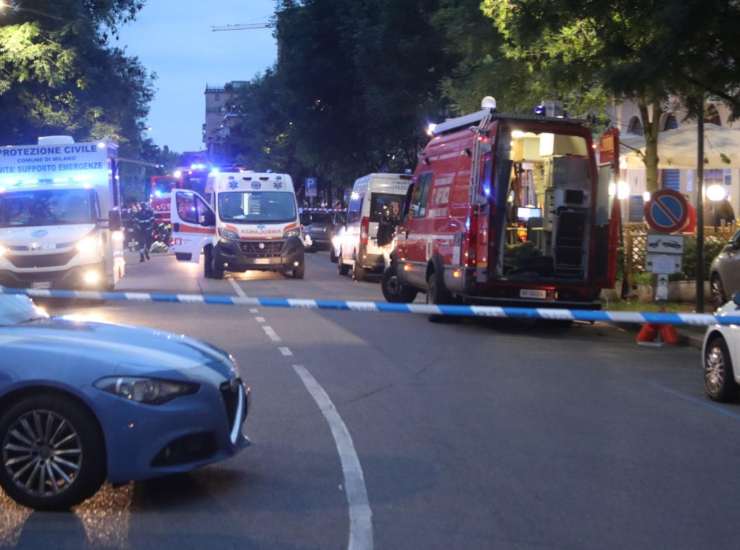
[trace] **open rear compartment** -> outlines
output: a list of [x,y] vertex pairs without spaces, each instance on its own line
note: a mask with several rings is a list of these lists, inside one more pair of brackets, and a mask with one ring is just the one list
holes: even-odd
[[559,133],[555,130],[523,124],[515,126],[502,125],[498,128],[495,165],[496,205],[506,206],[492,209],[492,233],[500,237],[492,244],[498,251],[490,256],[496,262],[496,278],[500,280],[537,283],[552,282],[578,284],[589,280],[589,271],[595,183],[591,166],[592,160],[587,139],[582,135]]

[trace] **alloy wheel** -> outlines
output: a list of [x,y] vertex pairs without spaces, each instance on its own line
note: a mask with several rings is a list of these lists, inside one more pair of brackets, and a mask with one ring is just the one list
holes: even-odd
[[714,393],[718,393],[723,386],[726,373],[726,365],[723,351],[718,344],[713,344],[707,353],[705,360],[705,379],[708,390]]
[[2,445],[2,457],[5,470],[16,486],[29,495],[37,497],[52,497],[61,494],[74,484],[82,467],[83,455],[81,438],[69,420],[54,412],[46,410],[32,410],[22,415],[13,422],[7,432]]

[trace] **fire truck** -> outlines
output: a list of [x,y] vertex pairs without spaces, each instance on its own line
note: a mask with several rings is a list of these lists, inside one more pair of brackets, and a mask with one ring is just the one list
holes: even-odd
[[173,176],[153,176],[150,180],[149,199],[150,205],[155,215],[156,220],[161,223],[170,223],[170,206],[172,190],[178,186],[178,179]]
[[620,219],[618,202],[610,198],[609,185],[615,181],[615,164],[602,154],[605,164],[598,167],[590,129],[580,121],[556,117],[499,114],[494,107],[486,106],[481,111],[449,120],[430,129],[431,139],[421,154],[405,203],[390,266],[383,275],[383,291],[387,301],[412,302],[420,291],[426,293],[432,304],[458,303],[547,307],[598,308],[600,291],[614,285]]

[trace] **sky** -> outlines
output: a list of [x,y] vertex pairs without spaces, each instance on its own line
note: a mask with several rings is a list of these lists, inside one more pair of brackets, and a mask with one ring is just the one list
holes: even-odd
[[211,32],[211,25],[267,22],[274,10],[275,0],[212,0],[208,2],[175,0],[148,0],[135,21],[123,27],[116,45],[125,48],[129,55],[137,55],[148,71],[158,74],[155,83],[156,95],[152,103],[148,123],[151,128],[149,135],[159,146],[167,145],[176,152],[203,150],[202,125],[205,120],[205,105],[204,92],[206,85],[221,86],[232,80],[248,80],[272,65],[276,61],[277,50],[271,29],[224,32]]

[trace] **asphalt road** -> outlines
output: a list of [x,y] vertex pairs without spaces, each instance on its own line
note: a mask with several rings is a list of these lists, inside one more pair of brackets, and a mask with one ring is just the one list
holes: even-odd
[[[0,509],[0,545],[34,548],[266,548],[289,549],[347,548],[351,530],[358,548],[398,549],[541,548],[737,548],[740,481],[734,474],[740,454],[740,405],[715,406],[703,397],[698,352],[692,348],[650,349],[635,347],[632,334],[607,326],[576,325],[570,328],[506,322],[467,321],[435,325],[422,316],[160,304],[50,305],[51,311],[116,322],[146,325],[202,338],[231,351],[239,361],[243,378],[254,388],[254,406],[246,428],[255,445],[233,460],[184,476],[106,489],[70,514],[29,513],[3,497]],[[131,268],[122,289],[363,300],[382,299],[377,283],[358,283],[337,275],[326,254],[309,255],[306,281],[296,281],[269,274],[249,274],[222,281],[203,281],[199,269],[164,256]]]

